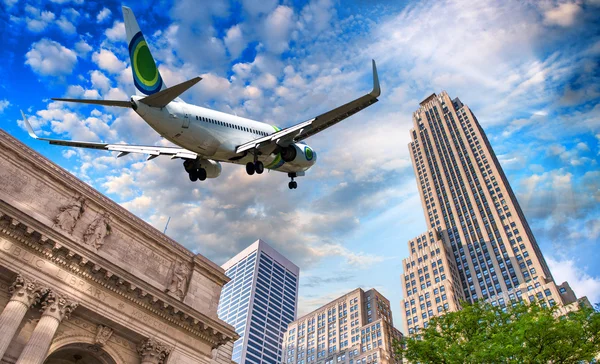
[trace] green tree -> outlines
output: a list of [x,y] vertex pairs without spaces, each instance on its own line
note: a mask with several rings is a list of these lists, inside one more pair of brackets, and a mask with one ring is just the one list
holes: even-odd
[[395,343],[395,352],[412,363],[442,363],[446,364],[463,363],[572,363],[591,362],[600,355],[600,313],[590,307],[582,307],[578,310],[559,317],[556,307],[550,308],[541,307],[537,304],[517,304],[503,308],[480,302],[473,304],[464,303],[462,311],[450,312],[430,320],[428,327],[420,330],[418,334]]

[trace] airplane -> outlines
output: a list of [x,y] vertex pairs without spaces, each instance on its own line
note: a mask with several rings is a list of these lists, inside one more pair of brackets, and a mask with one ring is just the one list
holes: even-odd
[[261,174],[267,169],[287,173],[291,180],[288,185],[289,189],[297,189],[297,182],[293,179],[302,175],[317,162],[317,152],[302,141],[334,125],[378,101],[381,92],[375,61],[372,61],[373,87],[371,92],[344,105],[310,119],[284,129],[265,123],[186,103],[178,97],[202,79],[197,77],[171,87],[165,85],[131,8],[122,7],[134,83],[137,92],[127,101],[57,98],[51,100],[97,105],[131,108],[158,133],[177,147],[118,144],[50,139],[38,137],[22,111],[22,115],[30,137],[56,145],[104,150],[119,152],[117,158],[133,153],[148,154],[147,161],[162,155],[169,156],[173,159],[182,159],[184,168],[192,182],[218,177],[222,170],[221,163],[245,164],[247,175]]

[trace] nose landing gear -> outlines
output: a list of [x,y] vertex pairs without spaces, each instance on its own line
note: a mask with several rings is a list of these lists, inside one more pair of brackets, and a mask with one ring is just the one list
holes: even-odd
[[297,187],[297,182],[293,179],[298,176],[297,175],[296,173],[288,173],[288,177],[292,178],[288,185],[289,189],[296,189]]

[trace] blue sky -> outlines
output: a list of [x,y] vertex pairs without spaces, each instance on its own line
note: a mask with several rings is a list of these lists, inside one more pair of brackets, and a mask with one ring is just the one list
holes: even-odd
[[392,301],[395,321],[400,328],[401,260],[407,256],[406,242],[426,229],[408,150],[411,114],[426,95],[443,90],[467,103],[481,122],[515,191],[557,281],[569,280],[578,295],[588,295],[592,301],[600,302],[600,166],[600,70],[600,3],[596,0],[560,1],[482,1],[466,6],[459,1],[381,2],[316,0],[306,1],[246,0],[240,2],[180,0],[124,3],[132,7],[168,86],[201,75],[203,80],[183,96],[186,101],[286,127],[358,97],[370,89],[370,58],[377,59],[383,93],[379,103],[307,141],[319,154],[319,163],[300,181],[298,190],[288,191],[286,175],[274,173],[248,177],[242,167],[226,165],[220,179],[191,184],[179,162],[160,158],[145,163],[143,157],[129,156],[118,159],[108,153],[54,147],[29,139],[19,120],[19,109],[25,110],[40,133],[60,138],[142,144],[165,144],[133,111],[51,103],[49,97],[82,97],[124,100],[134,93],[119,3],[54,0],[50,2],[3,0],[0,21],[3,43],[0,67],[0,109],[2,128],[162,230],[168,218],[172,218],[167,234],[191,249],[221,263],[260,237],[268,242],[301,267],[300,313],[306,312],[358,286],[378,289]]

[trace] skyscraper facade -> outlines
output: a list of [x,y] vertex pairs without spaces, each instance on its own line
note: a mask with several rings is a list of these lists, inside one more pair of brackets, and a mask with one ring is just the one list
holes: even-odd
[[557,286],[506,177],[475,115],[457,98],[452,100],[445,91],[438,95],[432,94],[420,103],[419,109],[413,113],[412,141],[409,146],[428,231],[408,242],[410,256],[403,260],[404,271],[401,279],[404,295],[402,303],[405,330],[410,334],[427,325],[429,319],[444,312],[460,309],[460,301],[486,300],[492,304],[503,306],[513,301],[538,301],[543,305],[566,305],[574,302],[575,296],[566,282]]
[[281,363],[282,357],[282,340],[288,324],[296,318],[299,272],[299,268],[263,241],[258,240],[224,264],[225,274],[232,280],[223,287],[218,309],[218,317],[233,326],[240,337],[234,344],[232,360],[237,363],[268,363],[272,364]]
[[284,355],[282,363],[291,364],[360,364],[364,363],[377,364],[399,363],[402,361],[393,356],[392,342],[394,338],[399,340],[403,336],[393,325],[392,316],[389,300],[374,289],[366,291],[358,288],[338,298],[289,324],[283,341]]

